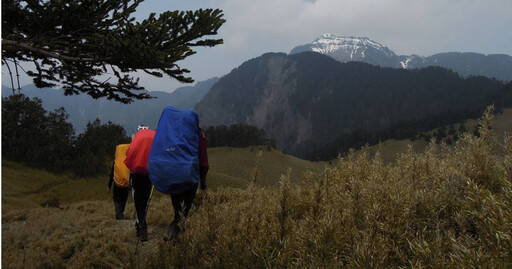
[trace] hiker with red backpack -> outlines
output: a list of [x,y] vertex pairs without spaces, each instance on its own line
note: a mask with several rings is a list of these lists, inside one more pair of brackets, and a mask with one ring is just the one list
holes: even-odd
[[187,217],[197,190],[199,184],[202,190],[206,190],[206,176],[209,168],[205,138],[203,133],[199,127],[199,121],[197,113],[191,110],[182,110],[169,106],[164,109],[160,118],[149,157],[148,162],[148,168],[151,181],[156,189],[162,192],[170,195],[174,210],[174,219],[169,227],[168,236],[163,240],[176,239],[180,232],[182,217]]
[[120,220],[124,219],[124,213],[125,207],[130,189],[130,185],[129,181],[130,177],[130,172],[124,163],[126,156],[126,152],[130,145],[128,144],[121,144],[117,146],[116,145],[115,160],[112,166],[108,186],[108,190],[112,192],[115,212],[115,216],[116,220]]
[[137,218],[136,225],[136,233],[140,241],[147,241],[148,237],[147,229],[146,216],[148,203],[152,190],[152,185],[148,173],[148,159],[155,134],[155,131],[144,128],[137,131],[126,153],[126,158],[124,161],[131,173],[131,180],[130,180]]

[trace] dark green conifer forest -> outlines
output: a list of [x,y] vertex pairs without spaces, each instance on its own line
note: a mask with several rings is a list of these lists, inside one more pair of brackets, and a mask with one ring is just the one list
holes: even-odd
[[13,95],[2,100],[2,159],[25,163],[30,166],[61,173],[70,172],[78,176],[93,176],[101,174],[106,174],[113,159],[116,145],[131,142],[123,127],[109,122],[103,123],[98,119],[88,124],[84,133],[76,136],[72,124],[67,121],[68,116],[63,108],[48,112],[42,107],[41,99],[30,99],[22,95]]

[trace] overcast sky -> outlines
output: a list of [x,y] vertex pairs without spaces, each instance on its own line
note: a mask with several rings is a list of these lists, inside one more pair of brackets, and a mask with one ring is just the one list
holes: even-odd
[[[197,82],[216,76],[221,77],[245,61],[267,52],[288,52],[295,46],[309,43],[322,34],[329,33],[342,35],[367,37],[389,48],[399,55],[416,54],[426,56],[442,52],[477,52],[487,54],[505,54],[512,55],[512,0],[276,0],[147,0],[139,6],[136,17],[142,20],[152,12],[159,13],[169,10],[193,10],[201,8],[219,8],[223,10],[226,23],[220,28],[218,38],[224,38],[224,44],[211,48],[199,48],[197,53],[179,64],[183,67],[191,70],[191,75]],[[187,86],[168,78],[155,78],[143,75],[140,83],[149,90],[172,91],[178,87]],[[5,73],[2,67],[2,84],[9,85]]]

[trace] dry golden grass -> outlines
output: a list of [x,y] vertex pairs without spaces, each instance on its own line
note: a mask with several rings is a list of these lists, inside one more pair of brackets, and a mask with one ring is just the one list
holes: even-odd
[[74,179],[69,175],[57,175],[41,170],[26,167],[22,165],[6,161],[2,161],[2,216],[4,216],[12,210],[40,207],[44,203],[56,199],[62,204],[68,204],[75,202],[86,200],[105,200],[109,199],[106,186],[108,180],[104,177],[78,179]]
[[186,223],[186,232],[175,246],[162,245],[150,264],[155,267],[218,268],[340,268],[385,268],[408,267],[423,268],[507,268],[512,266],[512,213],[510,209],[512,202],[512,141],[508,137],[503,144],[507,152],[505,156],[494,153],[494,136],[486,130],[491,115],[487,114],[483,124],[482,137],[478,138],[468,134],[453,148],[431,144],[424,153],[416,154],[412,149],[398,157],[396,164],[386,165],[378,155],[371,157],[364,150],[339,161],[336,168],[326,170],[323,174],[307,176],[299,185],[293,185],[289,174],[282,177],[280,188],[266,188],[254,187],[241,190],[220,190],[205,197]]
[[[398,155],[407,152],[410,144],[415,153],[419,153],[424,152],[427,147],[430,144],[422,139],[413,141],[407,139],[403,140],[397,140],[391,139],[382,142],[382,143],[368,147],[367,151],[373,155],[378,151],[383,161],[387,163],[395,161]],[[499,141],[503,141],[505,133],[512,134],[512,109],[504,109],[502,113],[497,114],[491,125],[491,126]],[[478,124],[478,120],[467,120],[465,123],[467,130],[474,130]],[[458,128],[461,124],[456,124],[455,127]],[[428,133],[434,133],[435,129]],[[444,127],[448,130],[448,125]]]
[[[106,187],[108,179],[108,175],[92,178],[74,178],[69,175],[58,175],[37,169],[27,167],[5,160],[2,164],[2,216],[13,210],[17,210],[29,208],[37,208],[47,201],[56,200],[63,205],[69,205],[70,203],[87,200],[111,200],[111,193],[107,192]],[[266,147],[252,147],[248,148],[209,148],[210,170],[208,176],[208,186],[212,191],[222,187],[247,187],[253,180],[253,175],[256,164],[257,155],[261,152],[261,161],[258,165],[257,185],[271,185],[276,186],[279,182],[280,175],[290,168],[294,171],[295,178],[300,178],[302,174],[308,171],[322,171],[325,164],[305,161]],[[161,193],[155,191],[155,197],[164,197]]]
[[481,138],[466,134],[454,147],[430,144],[424,152],[416,153],[411,149],[400,155],[394,163],[385,163],[378,153],[372,156],[365,150],[352,153],[321,173],[305,173],[303,177],[288,170],[284,172],[277,187],[250,184],[257,173],[256,182],[262,182],[264,177],[260,170],[265,161],[264,153],[259,162],[253,159],[252,173],[244,175],[246,183],[244,188],[220,188],[203,192],[199,191],[189,217],[184,224],[185,231],[175,244],[164,243],[161,238],[173,215],[170,197],[156,196],[148,214],[150,240],[140,245],[136,256],[133,220],[114,221],[112,204],[106,201],[92,201],[73,203],[60,209],[40,208],[13,210],[2,218],[2,266],[6,268],[53,268],[57,267],[132,268],[347,268],[512,268],[512,139],[508,137],[500,143],[502,150],[496,151],[496,137],[486,129],[492,117],[487,112],[482,122]]
[[[111,194],[106,191],[107,176],[82,179],[73,178],[69,175],[57,175],[4,160],[2,164],[2,264],[3,268],[108,267],[143,267],[154,254],[174,214],[169,196],[155,191],[148,216],[150,241],[140,245],[138,256],[134,258],[136,242],[135,237],[134,220],[115,221]],[[298,175],[309,169],[319,171],[323,169],[323,164],[307,162],[264,147],[252,147],[247,149],[229,148],[213,148],[209,150],[211,169],[208,178],[209,190],[230,187],[247,187],[253,180],[253,175],[256,164],[256,157],[261,151],[262,159],[258,166],[259,175],[257,185],[269,184],[274,185],[278,184],[280,174],[291,166]],[[125,216],[132,218],[134,214],[133,200],[129,197]],[[197,201],[203,198],[199,192]],[[47,204],[46,208],[41,206]]]
[[254,168],[257,164],[257,155],[261,153],[260,161],[258,164],[259,172],[256,180],[257,185],[264,186],[278,186],[281,174],[286,173],[287,169],[292,168],[293,178],[298,181],[304,172],[311,171],[318,172],[324,170],[325,164],[311,162],[288,155],[276,150],[258,146],[252,146],[248,148],[232,148],[226,147],[212,148],[208,150],[211,172],[215,173],[214,177],[219,177],[219,180],[211,179],[208,180],[214,188],[221,187],[237,187],[250,185],[254,178]]

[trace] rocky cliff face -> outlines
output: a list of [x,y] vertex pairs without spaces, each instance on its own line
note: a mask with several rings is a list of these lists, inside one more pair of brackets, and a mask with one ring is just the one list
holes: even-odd
[[312,138],[312,124],[310,118],[299,115],[296,108],[290,103],[290,97],[297,89],[297,80],[292,77],[296,72],[296,63],[284,54],[270,53],[244,63],[218,82],[195,108],[200,116],[202,126],[241,124],[249,124],[265,130],[266,134],[276,139],[277,148],[287,150],[296,144]]

